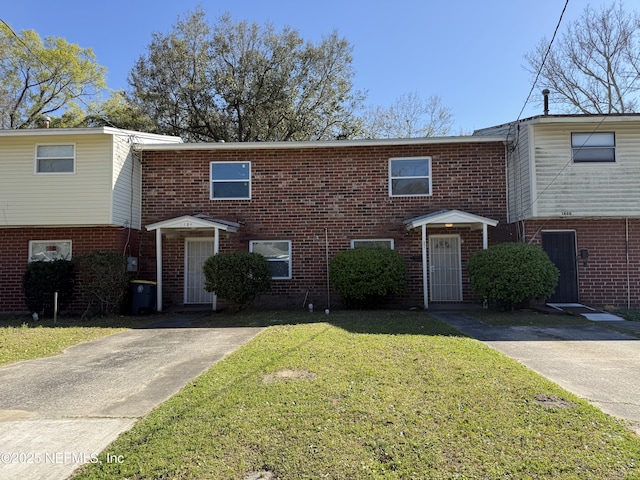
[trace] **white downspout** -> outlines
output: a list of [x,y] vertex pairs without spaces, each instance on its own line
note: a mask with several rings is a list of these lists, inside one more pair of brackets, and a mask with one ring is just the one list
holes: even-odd
[[483,248],[484,250],[488,249],[488,228],[486,223],[483,223]]
[[[218,228],[214,228],[214,248],[213,252],[215,256],[218,253],[219,249],[219,230]],[[217,310],[217,296],[215,292],[213,292],[212,305],[212,310],[215,311]]]
[[423,281],[423,296],[424,310],[428,309],[428,277],[427,279],[428,270],[427,243],[427,231],[426,224],[422,224],[422,259]]
[[157,312],[162,312],[162,235],[161,228],[157,228],[156,231],[156,278],[157,282],[156,289],[156,308]]

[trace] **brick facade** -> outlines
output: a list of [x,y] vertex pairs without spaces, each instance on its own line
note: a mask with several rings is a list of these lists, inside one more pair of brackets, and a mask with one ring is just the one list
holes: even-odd
[[[387,145],[332,146],[297,148],[235,148],[231,145],[200,149],[145,149],[140,153],[143,166],[142,206],[143,226],[180,216],[201,214],[241,224],[236,233],[221,232],[220,251],[248,251],[250,240],[291,240],[292,280],[274,280],[271,292],[259,300],[265,304],[301,306],[304,300],[322,306],[327,303],[327,242],[329,259],[341,250],[350,248],[350,241],[356,239],[394,239],[395,248],[406,260],[410,281],[409,292],[396,299],[403,304],[422,305],[421,229],[407,231],[403,224],[405,220],[445,209],[456,209],[500,221],[499,226],[489,229],[489,243],[510,240],[506,220],[505,145],[501,142],[475,142],[471,140],[467,143],[455,142]],[[389,157],[432,157],[432,196],[414,197],[389,197]],[[163,293],[165,308],[183,304],[184,274],[184,243],[186,237],[213,236],[211,231],[176,231],[163,235]],[[250,200],[210,200],[209,168],[212,161],[251,161],[252,180]],[[463,269],[471,254],[482,248],[482,231],[465,228],[429,229],[428,233],[459,234],[463,242],[461,248]],[[155,279],[155,235],[146,231],[142,238],[141,275],[151,280]],[[463,294],[465,302],[472,299],[463,272]],[[339,299],[332,291],[332,303]]]
[[[30,240],[72,240],[72,255],[86,254],[96,250],[122,252],[127,255],[138,256],[140,242],[139,231],[120,227],[106,227],[22,228],[8,228],[0,229],[0,243],[5,249],[6,254],[0,257],[0,312],[22,312],[27,310],[22,290],[22,278],[28,262]],[[77,294],[75,304],[69,307],[73,310],[83,310],[86,305]]]
[[[529,220],[525,221],[524,240],[541,245],[541,233],[545,231],[574,231],[576,239],[579,302],[590,306],[601,307],[609,305],[627,307],[640,305],[640,219],[631,219],[585,219]],[[580,258],[580,250],[588,250],[587,260]]]

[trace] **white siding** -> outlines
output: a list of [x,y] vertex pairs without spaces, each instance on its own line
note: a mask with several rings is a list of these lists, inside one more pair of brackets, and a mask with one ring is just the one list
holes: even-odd
[[140,163],[134,156],[131,144],[125,136],[113,136],[114,165],[112,183],[113,192],[112,197],[112,223],[117,225],[130,226],[136,229],[140,229],[141,225],[141,172]]
[[[0,226],[16,226],[85,225],[110,224],[112,163],[111,135],[61,135],[4,137],[0,139]],[[75,174],[39,175],[34,174],[35,144],[57,144],[75,144]]]
[[531,166],[529,159],[530,144],[529,140],[530,136],[530,128],[525,125],[520,125],[519,128],[513,136],[513,144],[507,149],[508,201],[509,216],[508,221],[513,222],[525,219],[532,215]]
[[[581,123],[539,124],[534,126],[535,140],[532,151],[535,156],[534,214],[538,217],[605,217],[640,216],[640,208],[640,129],[638,123],[633,122],[619,123],[604,122],[600,124]],[[573,163],[571,157],[571,132],[615,132],[616,142],[616,163]]]

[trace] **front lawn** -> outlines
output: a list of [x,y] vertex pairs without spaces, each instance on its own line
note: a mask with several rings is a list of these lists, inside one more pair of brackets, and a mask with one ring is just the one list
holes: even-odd
[[640,478],[640,439],[618,421],[512,360],[477,341],[461,336],[422,312],[392,312],[272,313],[249,312],[236,316],[213,316],[209,323],[272,325],[256,338],[206,372],[124,434],[100,456],[101,464],[87,465],[75,479],[146,478],[205,479],[329,479],[532,478],[599,479]]
[[62,353],[67,347],[126,330],[150,321],[147,317],[111,317],[98,319],[82,320],[78,317],[67,317],[58,319],[55,325],[52,319],[33,321],[29,315],[0,315],[0,366],[17,361],[33,359]]

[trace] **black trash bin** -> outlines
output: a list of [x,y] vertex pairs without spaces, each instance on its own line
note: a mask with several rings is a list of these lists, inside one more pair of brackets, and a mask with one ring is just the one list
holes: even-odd
[[152,313],[156,311],[156,295],[157,283],[155,282],[143,280],[135,280],[130,283],[131,309],[131,315],[142,315]]

